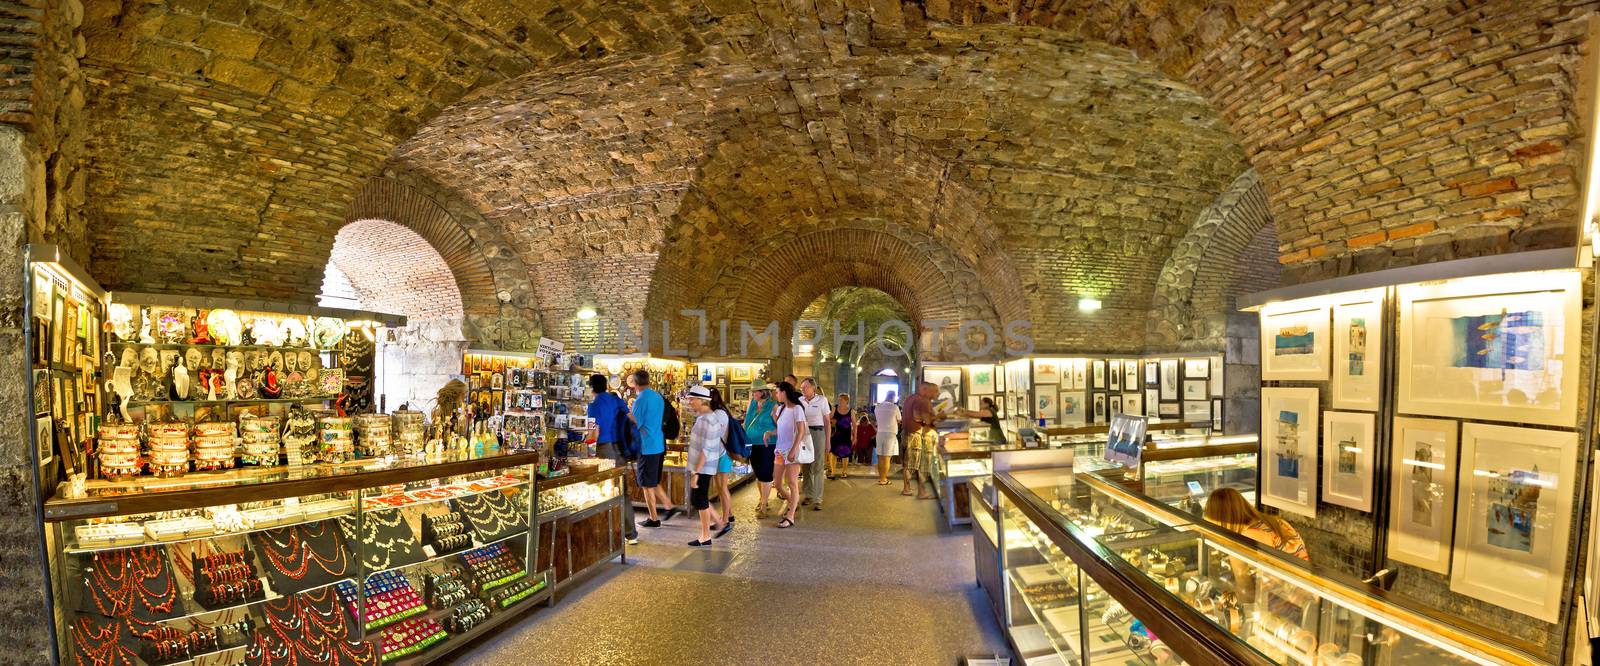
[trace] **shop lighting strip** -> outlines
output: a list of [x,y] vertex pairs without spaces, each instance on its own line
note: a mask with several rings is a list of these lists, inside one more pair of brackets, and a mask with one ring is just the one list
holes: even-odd
[[1353,291],[1459,278],[1508,273],[1569,269],[1575,269],[1578,248],[1560,248],[1466,258],[1369,272],[1278,288],[1239,296],[1236,302],[1239,310],[1250,311],[1273,302],[1288,301]]

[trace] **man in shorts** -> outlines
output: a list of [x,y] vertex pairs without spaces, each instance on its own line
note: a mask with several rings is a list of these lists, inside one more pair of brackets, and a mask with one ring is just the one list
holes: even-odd
[[878,486],[889,485],[889,467],[892,457],[899,454],[898,440],[901,412],[894,393],[890,393],[885,400],[874,406],[874,418],[878,428],[875,437],[875,453],[877,457],[878,473]]
[[[640,455],[637,470],[637,480],[645,499],[649,518],[640,524],[648,527],[658,527],[678,512],[665,491],[660,486],[665,450],[665,440],[662,430],[663,415],[666,405],[664,398],[650,386],[651,381],[648,370],[640,369],[633,374],[633,381],[639,392],[633,403],[631,417],[638,430]],[[665,513],[658,519],[658,504]]]
[[[910,486],[912,479],[916,479],[917,489],[916,497],[929,500],[934,496],[930,493],[932,480],[927,473],[929,457],[937,454],[930,446],[930,441],[935,447],[937,442],[937,432],[934,428],[933,398],[937,396],[938,387],[930,382],[920,382],[915,392],[907,399],[901,425],[906,437],[903,460],[904,481],[901,495],[912,496]],[[929,482],[929,488],[924,488],[924,478]]]

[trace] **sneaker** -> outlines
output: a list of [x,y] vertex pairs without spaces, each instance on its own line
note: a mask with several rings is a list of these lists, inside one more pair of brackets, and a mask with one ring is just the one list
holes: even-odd
[[626,539],[626,544],[631,546],[635,546],[639,544],[639,539],[636,537],[631,537]]
[[702,541],[700,540],[694,540],[687,543],[688,546],[693,547],[703,547],[710,546],[713,542],[709,540]]
[[729,521],[719,530],[714,534],[714,538],[720,538],[724,536],[734,527],[733,523]]
[[812,506],[813,511],[821,511],[823,507],[821,500],[817,500]]
[[639,523],[645,527],[655,528],[661,526],[661,521],[654,519],[648,519]]

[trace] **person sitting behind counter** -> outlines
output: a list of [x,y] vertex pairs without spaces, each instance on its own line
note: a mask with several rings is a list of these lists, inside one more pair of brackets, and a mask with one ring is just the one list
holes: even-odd
[[1298,532],[1286,521],[1276,516],[1260,512],[1237,490],[1232,488],[1218,488],[1208,496],[1204,512],[1206,519],[1220,526],[1267,546],[1289,554],[1309,563],[1310,557],[1307,547]]

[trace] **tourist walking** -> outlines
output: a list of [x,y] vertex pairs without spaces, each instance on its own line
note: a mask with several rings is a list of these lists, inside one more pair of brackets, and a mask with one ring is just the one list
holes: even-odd
[[831,427],[830,410],[828,401],[818,393],[816,379],[809,377],[801,382],[802,401],[814,456],[805,472],[806,492],[802,504],[810,504],[815,511],[822,510],[826,449]]
[[757,518],[765,518],[769,513],[768,501],[773,484],[775,465],[775,419],[776,403],[771,397],[771,390],[763,387],[752,391],[752,399],[746,410],[744,419],[747,439],[750,444],[750,464],[758,482],[759,501],[756,513]]
[[[607,378],[600,374],[593,374],[589,380],[589,385],[594,396],[587,409],[591,430],[595,436],[598,457],[611,460],[618,467],[625,467],[628,463],[627,458],[635,454],[628,445],[628,434],[631,429],[628,417],[628,406],[622,399],[607,390]],[[625,519],[623,524],[628,545],[637,545],[638,538],[634,507],[631,501],[624,502]],[[629,496],[624,485],[623,497]]]
[[[733,514],[729,479],[733,470],[734,461],[724,441],[724,453],[718,464],[718,470],[715,476],[716,491],[719,497],[720,511],[727,523],[731,526],[736,520]],[[718,389],[714,387],[706,387],[710,394],[711,410],[721,412],[727,421],[727,426],[723,431],[726,439],[727,427],[732,427],[734,418],[728,409]]]
[[[649,518],[641,524],[647,527],[658,527],[678,512],[660,483],[665,451],[665,440],[662,427],[666,401],[652,386],[648,370],[640,369],[632,375],[634,386],[638,392],[633,403],[631,415],[637,430],[639,441],[640,457],[637,470],[637,480],[644,496]],[[663,512],[658,519],[658,504]]]
[[799,478],[802,468],[812,462],[815,453],[801,402],[802,397],[792,384],[783,381],[777,388],[780,403],[775,414],[775,443],[778,459],[784,463],[779,472],[780,484],[787,489],[788,500],[785,505],[784,515],[776,527],[785,528],[793,526],[798,505],[796,500],[800,497]]
[[848,478],[848,471],[854,438],[854,417],[850,405],[850,396],[844,392],[837,395],[837,403],[830,412],[829,478]]
[[912,496],[910,486],[913,479],[917,484],[917,499],[932,499],[930,492],[932,484],[931,478],[927,478],[929,489],[924,489],[924,483],[928,462],[930,440],[936,445],[937,433],[934,427],[933,399],[937,394],[937,386],[929,382],[920,382],[915,392],[907,399],[901,428],[905,432],[906,444],[903,456],[904,483],[901,495]]
[[890,393],[885,401],[880,401],[874,408],[874,415],[877,425],[877,430],[875,439],[878,473],[878,486],[889,485],[889,468],[893,457],[899,454],[899,437],[901,413],[896,394]]
[[690,387],[687,395],[690,405],[696,416],[691,434],[687,461],[692,474],[690,478],[690,504],[699,513],[700,537],[687,543],[692,547],[710,546],[713,538],[724,536],[732,527],[709,502],[709,494],[719,472],[720,462],[725,456],[724,438],[729,424],[729,416],[725,409],[716,409],[713,400],[713,391],[703,386]]

